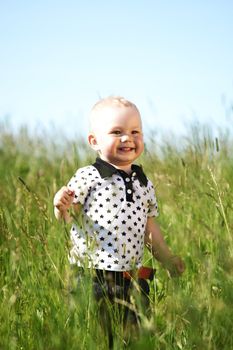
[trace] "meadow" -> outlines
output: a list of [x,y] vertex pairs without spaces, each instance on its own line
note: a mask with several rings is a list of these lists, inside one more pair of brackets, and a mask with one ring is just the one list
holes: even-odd
[[[182,278],[171,279],[166,272],[151,256],[148,250],[145,254],[145,264],[155,266],[157,270],[156,276],[151,283],[151,312],[149,316],[142,315],[142,321],[139,334],[126,346],[124,342],[122,325],[118,322],[115,329],[115,349],[200,350],[233,350],[233,247],[232,243],[233,221],[233,137],[225,130],[219,130],[218,137],[214,137],[210,127],[205,128],[198,125],[193,125],[182,140],[165,138],[157,142],[157,133],[152,133],[147,138],[146,152],[139,161],[156,188],[160,212],[158,222],[168,243],[175,253],[183,256],[186,266],[186,271]],[[76,289],[74,272],[70,267],[67,257],[69,249],[69,226],[57,222],[53,214],[53,196],[60,186],[67,183],[76,169],[91,162],[96,158],[83,139],[74,140],[44,132],[31,135],[26,128],[13,132],[9,126],[1,123],[0,138],[0,325],[0,349],[5,350],[21,349],[26,350],[34,349],[38,350],[107,349],[107,341],[99,325],[91,291],[91,274],[86,271],[81,284]]]

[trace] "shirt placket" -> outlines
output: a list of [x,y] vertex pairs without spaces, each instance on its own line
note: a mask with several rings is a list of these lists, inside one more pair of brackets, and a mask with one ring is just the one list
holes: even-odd
[[125,174],[125,172],[123,171],[121,172],[120,170],[120,174],[123,179],[125,187],[126,201],[129,202],[133,202],[133,182],[134,178],[136,175],[136,173],[134,172],[130,175]]

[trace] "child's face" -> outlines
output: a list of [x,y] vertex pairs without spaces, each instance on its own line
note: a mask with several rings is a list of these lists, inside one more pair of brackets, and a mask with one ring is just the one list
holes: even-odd
[[125,170],[130,167],[134,160],[138,158],[143,151],[144,147],[142,130],[141,119],[137,110],[132,107],[126,107],[122,106],[116,107],[110,107],[108,106],[98,111],[94,119],[93,132],[89,134],[89,142],[93,149],[99,152],[100,158],[116,166]]

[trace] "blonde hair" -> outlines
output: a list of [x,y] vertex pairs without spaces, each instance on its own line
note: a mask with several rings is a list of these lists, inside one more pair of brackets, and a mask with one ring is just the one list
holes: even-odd
[[136,105],[128,100],[121,96],[111,96],[101,99],[93,106],[91,111],[99,110],[100,109],[106,107],[115,107],[113,106],[120,107],[130,107],[136,109],[138,112],[140,114]]
[[95,103],[91,110],[90,115],[89,121],[90,123],[90,128],[92,128],[95,122],[95,118],[98,113],[99,112],[103,109],[107,107],[114,107],[119,108],[123,107],[130,108],[136,109],[135,110],[138,114],[140,117],[140,113],[136,105],[130,101],[121,96],[110,96],[101,99]]

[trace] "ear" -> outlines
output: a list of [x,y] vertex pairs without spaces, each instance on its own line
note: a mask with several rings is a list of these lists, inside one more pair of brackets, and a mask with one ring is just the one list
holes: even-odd
[[88,133],[88,141],[93,150],[98,151],[99,151],[99,146],[97,140],[97,139],[94,133],[90,133],[89,135]]

